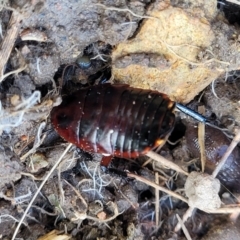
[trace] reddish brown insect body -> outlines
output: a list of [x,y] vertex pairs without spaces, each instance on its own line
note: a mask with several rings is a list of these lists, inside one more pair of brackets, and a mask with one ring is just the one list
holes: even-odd
[[[85,151],[100,153],[104,155],[108,155],[126,158],[135,158],[142,154],[146,153],[153,148],[163,144],[173,129],[175,121],[175,116],[173,112],[175,105],[165,94],[154,91],[129,87],[129,85],[122,84],[120,85],[102,84],[79,90],[70,96],[64,97],[61,105],[53,109],[51,115],[51,120],[57,132],[66,140],[74,144]],[[108,164],[105,161],[104,165]]]

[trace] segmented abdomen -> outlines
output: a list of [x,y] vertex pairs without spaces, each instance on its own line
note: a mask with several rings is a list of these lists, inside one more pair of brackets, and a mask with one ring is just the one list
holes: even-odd
[[175,120],[173,111],[175,104],[164,94],[154,91],[129,87],[129,85],[122,84],[120,85],[102,84],[79,90],[72,95],[63,98],[63,102],[52,110],[51,116],[51,120],[57,132],[66,140],[76,145],[86,151],[101,153],[104,155],[109,155],[133,158],[145,153],[151,149],[163,143],[166,138],[173,128]]

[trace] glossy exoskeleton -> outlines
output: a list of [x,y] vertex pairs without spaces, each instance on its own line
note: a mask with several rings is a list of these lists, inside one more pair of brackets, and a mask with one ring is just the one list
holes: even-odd
[[[104,156],[113,156],[125,158],[134,158],[146,153],[155,147],[163,145],[174,127],[175,117],[173,111],[175,107],[175,103],[169,99],[167,95],[156,91],[134,88],[124,84],[117,85],[108,83],[93,86],[81,89],[71,95],[64,97],[62,103],[57,107],[53,108],[51,115],[51,120],[54,127],[61,137],[86,151],[100,153]],[[110,157],[101,164],[106,166],[110,161]]]

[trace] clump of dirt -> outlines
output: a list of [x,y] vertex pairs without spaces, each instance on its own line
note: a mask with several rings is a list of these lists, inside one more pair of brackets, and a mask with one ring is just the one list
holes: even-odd
[[[214,0],[206,2],[196,1],[105,0],[101,1],[31,0],[0,1],[0,37],[1,41],[0,78],[0,230],[2,239],[18,238],[29,239],[44,239],[60,236],[65,239],[184,239],[183,226],[179,227],[182,218],[192,239],[200,239],[204,236],[215,236],[214,226],[219,224],[218,216],[192,209],[191,216],[187,221],[186,212],[189,214],[187,195],[182,191],[189,172],[200,170],[199,157],[199,147],[194,150],[190,143],[183,140],[174,147],[167,143],[161,151],[161,155],[182,167],[181,175],[161,163],[151,162],[146,156],[133,160],[114,159],[108,169],[100,167],[101,155],[94,153],[89,153],[68,144],[56,134],[49,120],[49,115],[53,107],[60,104],[62,95],[68,95],[80,88],[107,81],[129,84],[136,87],[156,89],[167,94],[174,100],[187,103],[191,100],[215,79],[220,78],[204,91],[202,103],[206,104],[208,116],[215,114],[214,123],[220,127],[228,127],[231,134],[221,132],[230,144],[229,137],[239,125],[238,77],[224,81],[220,79],[225,71],[230,75],[237,72],[239,65],[239,25],[230,25]],[[230,189],[234,181],[239,182],[239,173],[232,175],[232,167],[238,165],[239,149],[233,152],[237,159],[233,165],[228,163],[227,167],[228,173],[221,172],[225,182],[231,182]],[[235,228],[229,223],[235,219],[226,215],[222,217],[233,234],[237,235],[238,221]],[[181,139],[191,123],[187,122],[187,127],[177,133],[177,125],[170,139]],[[209,149],[223,144],[219,139],[215,139],[209,136]],[[234,204],[239,200],[231,196],[226,200],[220,195],[222,202]],[[30,206],[31,199],[45,180],[46,181]],[[223,116],[229,120],[230,116],[233,120],[230,125],[223,121]],[[217,159],[211,167],[215,168],[220,157],[217,151]],[[52,172],[52,167],[62,158],[61,162]],[[23,223],[19,223],[29,205]],[[192,104],[199,105],[195,99]],[[68,145],[69,151],[64,153]],[[167,190],[172,191],[173,197]]]

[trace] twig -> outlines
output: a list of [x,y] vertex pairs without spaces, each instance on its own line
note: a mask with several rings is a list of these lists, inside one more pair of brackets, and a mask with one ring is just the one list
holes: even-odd
[[[234,212],[230,215],[230,219],[232,222],[236,222],[238,218],[240,213],[238,212]],[[239,196],[237,197],[236,197],[238,204],[237,204],[239,207],[240,197],[240,196]]]
[[0,52],[0,57],[1,55],[0,62],[0,75],[2,78],[4,70],[6,64],[8,60],[14,45],[16,40],[18,36],[21,23],[21,21],[23,18],[23,16],[18,13],[19,12],[13,11],[8,27],[8,30],[3,41],[1,45]]
[[240,2],[237,0],[226,0],[226,2],[235,3],[233,4],[240,5]]
[[[159,190],[155,188],[155,203],[156,201],[155,206],[155,210],[156,216],[155,218],[156,222],[156,226],[160,225],[159,224],[159,201],[160,203],[159,198]],[[158,186],[159,184],[159,178],[158,174],[159,175],[157,171],[155,174],[155,182]]]
[[57,172],[58,180],[58,186],[60,194],[60,205],[63,205],[65,201],[65,197],[64,192],[62,185],[61,176],[61,164],[59,164],[58,173]]
[[19,229],[20,229],[22,223],[33,203],[43,187],[53,172],[57,167],[63,158],[69,150],[71,148],[72,144],[69,144],[63,153],[58,160],[54,165],[47,175],[46,177],[41,184],[37,190],[29,204],[24,213],[15,230],[13,235],[12,240],[14,240],[17,234]]
[[240,207],[236,206],[238,207],[222,207],[218,209],[214,210],[208,210],[204,212],[215,214],[225,214],[238,213],[236,212],[240,213]]
[[176,214],[177,220],[178,218],[178,223],[180,224],[182,229],[184,233],[186,238],[188,239],[186,240],[192,240],[192,239],[187,229],[184,224],[184,223],[178,214]]
[[183,223],[186,222],[187,219],[192,216],[192,214],[195,208],[189,207],[187,211],[184,213],[183,218],[180,223],[179,221],[174,230],[174,232],[178,232],[181,228]]
[[221,159],[219,163],[213,172],[212,175],[215,178],[216,177],[223,166],[227,160],[229,156],[232,152],[233,150],[237,145],[240,140],[240,131],[239,129],[232,141],[230,145],[225,153]]
[[149,180],[140,176],[136,175],[132,173],[127,173],[127,176],[131,178],[133,178],[148,185],[153,187],[174,197],[178,199],[183,201],[184,202],[188,203],[188,200],[182,196],[172,191],[158,185],[153,182],[152,182]]
[[180,167],[172,162],[166,159],[160,155],[152,151],[150,151],[145,155],[160,163],[165,166],[174,170],[180,173],[182,173],[188,176],[189,174]]
[[[198,127],[198,140],[200,148],[201,162],[202,172],[204,172],[205,168],[206,159],[205,146],[205,124],[201,122],[199,122]],[[205,112],[205,110],[203,106],[198,108],[198,112],[201,114],[204,114]]]

